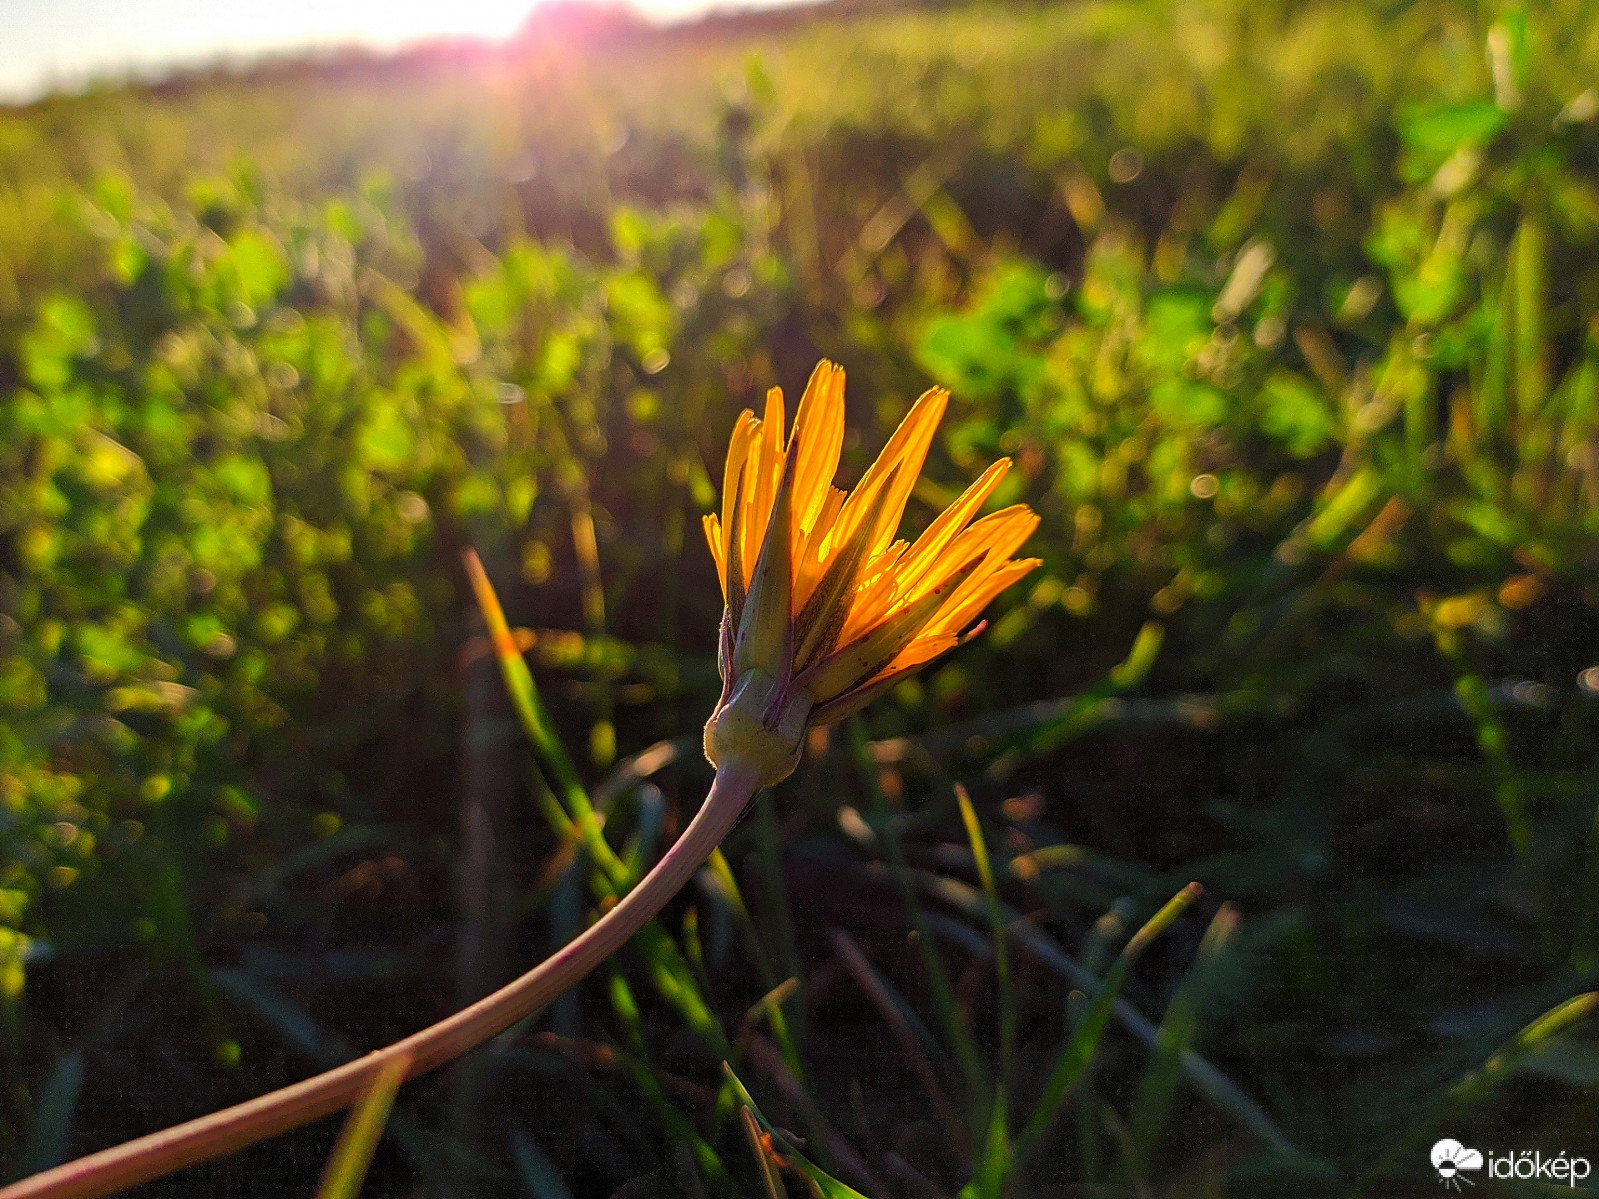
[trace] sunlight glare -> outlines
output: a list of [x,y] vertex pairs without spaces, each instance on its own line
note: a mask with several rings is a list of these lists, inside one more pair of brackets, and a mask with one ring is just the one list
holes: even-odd
[[331,3],[306,6],[344,10],[347,15],[340,23],[371,41],[385,42],[437,35],[463,35],[497,39],[509,36],[519,28],[535,6],[534,0],[456,0],[442,4],[435,0],[338,0]]

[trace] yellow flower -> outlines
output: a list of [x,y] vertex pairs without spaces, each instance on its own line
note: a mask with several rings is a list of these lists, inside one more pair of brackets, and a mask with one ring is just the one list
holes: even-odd
[[768,786],[794,769],[805,726],[832,723],[860,709],[885,690],[982,629],[972,624],[994,596],[1041,564],[1037,559],[1012,560],[1039,520],[1024,504],[973,519],[1009,469],[1009,460],[996,462],[912,543],[894,538],[949,396],[939,388],[923,394],[852,493],[831,486],[844,440],[844,371],[823,360],[809,381],[787,442],[782,390],[769,391],[763,419],[746,409],[735,424],[728,453],[721,514],[704,517],[706,534],[719,571],[726,603],[721,634],[722,699],[706,727],[705,749],[714,765],[733,757],[755,767]]

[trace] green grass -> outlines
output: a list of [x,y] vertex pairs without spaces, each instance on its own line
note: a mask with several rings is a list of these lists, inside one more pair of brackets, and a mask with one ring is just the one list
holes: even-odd
[[[13,1175],[245,1098],[411,1032],[551,951],[660,854],[705,791],[698,732],[715,698],[719,589],[700,535],[736,411],[828,354],[851,371],[848,480],[929,383],[956,395],[909,516],[918,526],[997,455],[1017,463],[995,503],[1033,504],[1044,568],[995,604],[987,634],[809,748],[798,772],[744,820],[694,886],[594,980],[447,1074],[400,1089],[364,1194],[981,1196],[1435,1194],[1426,1146],[1443,1134],[1489,1151],[1591,1152],[1599,805],[1599,226],[1598,25],[1586,5],[1105,3],[813,12],[797,19],[727,18],[679,32],[539,33],[504,54],[286,66],[57,99],[0,114],[0,1158]],[[314,1188],[338,1134],[332,1122],[172,1180],[161,1194]],[[534,693],[507,693],[457,563],[478,549],[526,642]]]

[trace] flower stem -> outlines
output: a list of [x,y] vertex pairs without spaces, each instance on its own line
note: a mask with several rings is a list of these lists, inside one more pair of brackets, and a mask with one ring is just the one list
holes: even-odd
[[245,1147],[346,1108],[366,1093],[375,1078],[396,1059],[409,1058],[405,1079],[430,1072],[474,1048],[553,1000],[614,953],[676,894],[728,833],[758,787],[755,772],[734,763],[719,769],[704,803],[674,844],[647,875],[593,925],[545,961],[505,987],[444,1020],[387,1047],[306,1080],[249,1101],[67,1163],[0,1189],[0,1199],[95,1199]]

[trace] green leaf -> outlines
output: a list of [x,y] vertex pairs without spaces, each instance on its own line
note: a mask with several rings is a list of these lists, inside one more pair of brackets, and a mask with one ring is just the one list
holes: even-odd
[[236,235],[231,244],[231,263],[238,289],[238,298],[253,308],[259,308],[270,302],[287,283],[288,271],[282,248],[274,237],[258,230],[248,230]]
[[1182,371],[1192,354],[1211,337],[1214,327],[1211,317],[1212,302],[1198,290],[1172,290],[1154,296],[1149,300],[1145,316],[1144,335],[1137,344],[1138,357],[1149,367],[1163,374],[1175,374]]
[[1436,170],[1448,157],[1463,147],[1478,148],[1483,147],[1505,127],[1509,116],[1491,101],[1470,101],[1465,103],[1443,105],[1429,104],[1415,105],[1401,112],[1398,123],[1398,131],[1403,142],[1414,154],[1421,169],[1426,173]]
[[360,445],[363,459],[369,467],[375,470],[398,470],[411,462],[416,447],[416,437],[411,425],[394,407],[386,406],[375,410],[360,433]]
[[1289,453],[1295,458],[1307,458],[1319,453],[1331,443],[1337,430],[1337,422],[1333,411],[1320,391],[1299,375],[1286,371],[1279,371],[1270,376],[1261,392],[1264,409],[1261,422],[1263,431],[1283,442]]
[[1177,426],[1206,427],[1222,423],[1228,412],[1227,395],[1212,385],[1179,378],[1162,380],[1151,389],[1149,395],[1151,408],[1165,420]]

